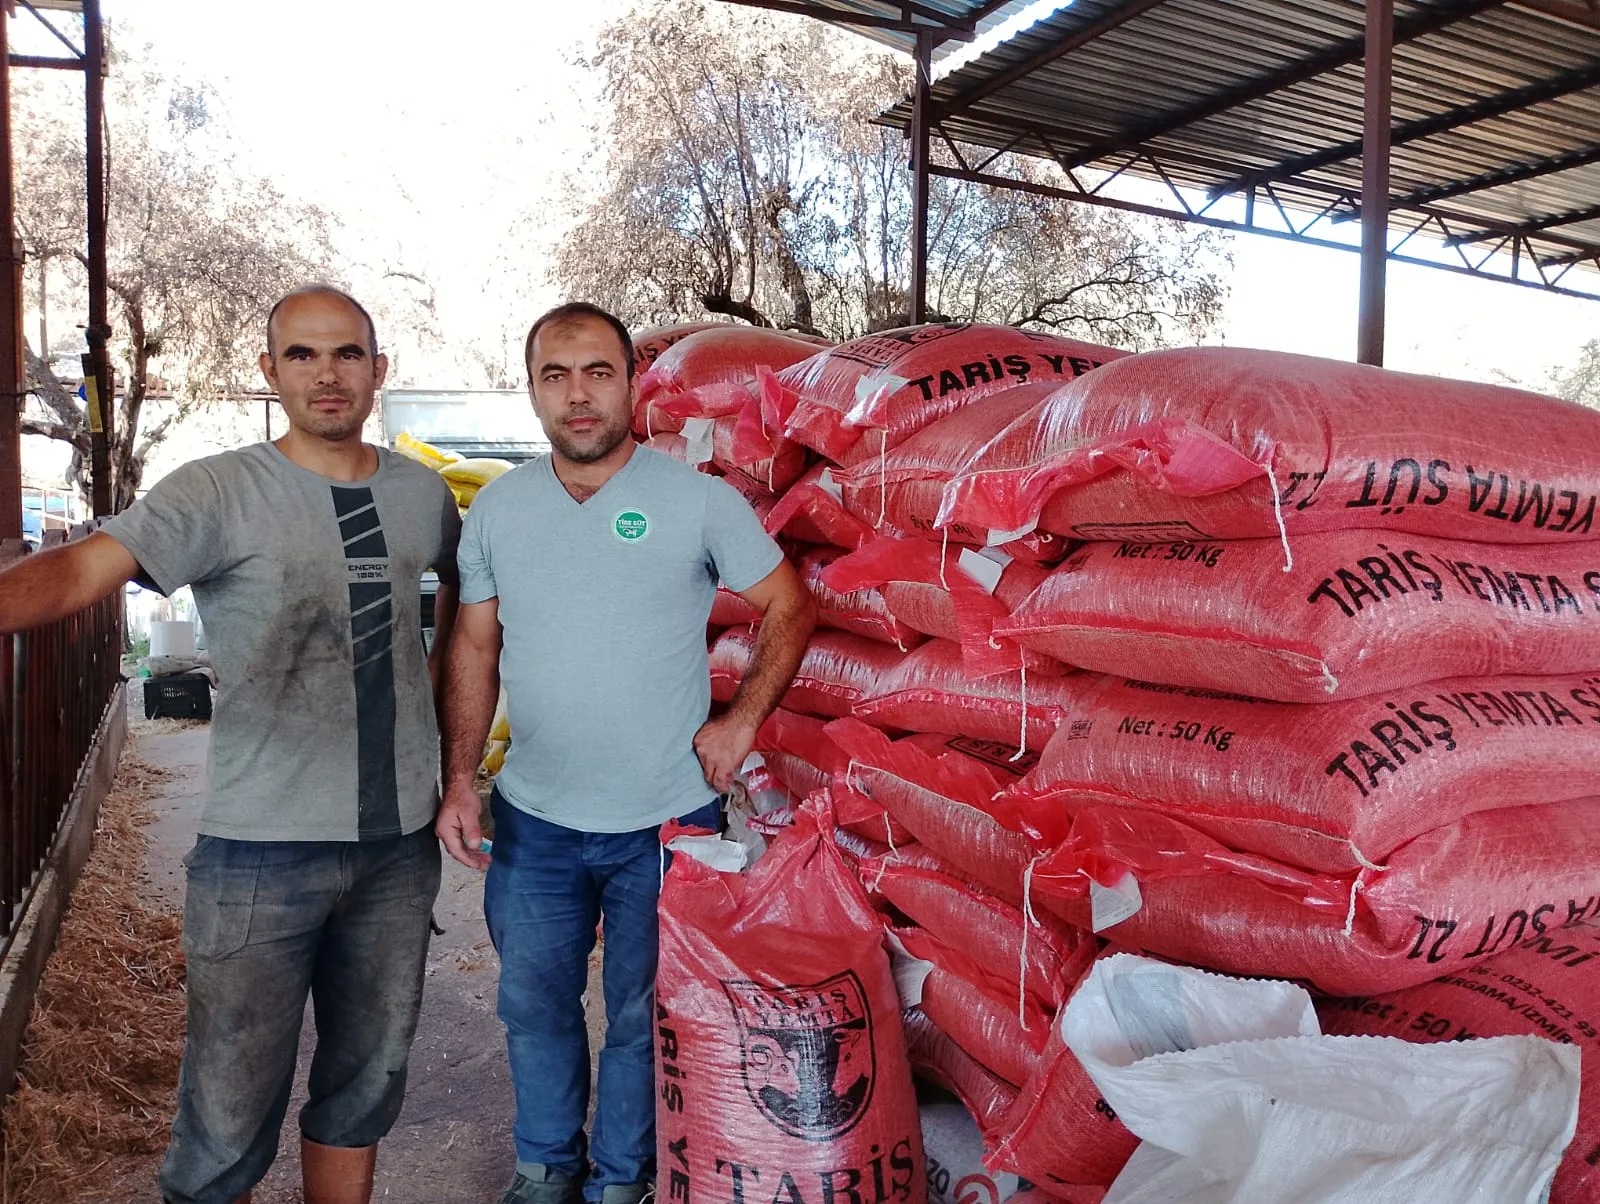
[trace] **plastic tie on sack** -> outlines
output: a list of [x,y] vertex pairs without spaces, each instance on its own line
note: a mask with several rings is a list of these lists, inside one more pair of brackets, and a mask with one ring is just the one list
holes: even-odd
[[1351,885],[1348,908],[1342,933],[1347,939],[1353,935],[1358,895],[1363,887],[1363,874],[1367,871],[1363,869],[1358,871]]
[[1390,866],[1376,863],[1367,858],[1352,840],[1346,842],[1350,849],[1353,857],[1363,869],[1375,872],[1386,872]]
[[887,464],[886,460],[887,446],[887,429],[880,429],[880,449],[879,466],[880,488],[880,510],[876,526],[881,529],[886,519],[887,501]]
[[1272,496],[1275,520],[1285,557],[1285,561],[1282,571],[1287,573],[1293,570],[1293,558],[1286,530],[1282,509],[1281,499],[1274,472],[1270,464],[1264,465]]
[[943,529],[942,536],[940,558],[940,586],[948,592],[949,588],[946,572],[946,566],[950,533],[950,529],[947,527]]
[[1022,909],[1022,933],[1019,956],[1018,1002],[1018,1018],[1024,1032],[1029,1031],[1026,1009],[1027,952],[1030,926],[1038,928],[1039,924],[1031,905],[1031,888],[1034,869],[1038,862],[1049,854],[1041,853],[1031,858],[1023,874]]
[[1017,751],[1008,761],[1014,763],[1026,756],[1027,752],[1027,677],[1026,660],[1024,658],[1019,668],[1021,703],[1021,716],[1019,742],[1019,747]]

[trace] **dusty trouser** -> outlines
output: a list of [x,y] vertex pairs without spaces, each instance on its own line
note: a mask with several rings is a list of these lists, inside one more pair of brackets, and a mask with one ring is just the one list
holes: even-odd
[[340,1183],[370,1175],[370,1151],[398,1118],[404,1096],[408,1054],[419,1014],[431,912],[440,881],[439,847],[430,826],[408,836],[358,842],[241,841],[201,836],[187,859],[184,947],[188,966],[188,1029],[173,1136],[159,1179],[165,1204],[228,1204],[251,1190],[274,1160],[291,1091],[306,997],[313,1001],[318,1041],[309,1073],[309,1100],[299,1115],[308,1179],[332,1184],[331,1199],[355,1198]]
[[[498,1014],[507,1027],[508,1053],[517,1107],[514,1135],[519,1173],[505,1199],[516,1204],[634,1204],[646,1191],[655,1177],[654,990],[658,943],[657,900],[666,861],[656,828],[620,833],[587,833],[545,822],[512,806],[496,791],[492,800],[496,834],[485,889],[485,917],[501,962]],[[592,1143],[583,1134],[590,1089],[589,1041],[583,1002],[588,960],[603,916],[605,947],[603,982],[607,1021],[606,1040],[600,1056]],[[722,805],[715,802],[680,819],[687,826],[720,829]]]

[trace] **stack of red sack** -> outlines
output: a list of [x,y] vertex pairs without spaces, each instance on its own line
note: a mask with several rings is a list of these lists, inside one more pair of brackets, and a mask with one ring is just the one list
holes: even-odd
[[[1031,903],[1129,948],[1236,974],[1295,978],[1332,997],[1408,994],[1336,1017],[1412,1016],[1373,1030],[1436,1040],[1460,1032],[1427,992],[1480,994],[1501,979],[1495,954],[1529,961],[1506,1028],[1467,1023],[1469,1031],[1552,1032],[1548,1015],[1593,1015],[1600,998],[1571,976],[1559,992],[1542,990],[1553,965],[1584,956],[1565,929],[1600,911],[1590,880],[1600,847],[1600,549],[1592,526],[1600,481],[1600,413],[1533,394],[1262,352],[1202,348],[1129,358],[1057,391],[971,456],[944,489],[938,521],[963,528],[1088,539],[995,627],[996,637],[1107,676],[1081,675],[1079,696],[1031,775],[996,802],[996,813],[1029,837]],[[1597,1126],[1586,1114],[1552,1199],[1588,1200]],[[1558,1039],[1593,1040],[1586,1022],[1569,1024]]]
[[[956,1091],[978,1119],[991,1149],[1017,1125],[1009,1118],[1020,1091],[1034,1076],[1058,1078],[1062,1051],[1046,1045],[1051,1020],[1100,944],[1057,920],[1038,917],[1024,940],[1020,877],[1028,856],[1024,836],[1004,831],[1012,870],[981,889],[963,864],[968,835],[938,782],[951,773],[984,800],[1020,779],[1072,703],[1067,666],[995,639],[993,626],[1037,586],[1070,545],[1050,536],[989,547],[982,538],[950,537],[932,527],[942,489],[955,468],[1014,417],[1067,381],[1124,353],[1008,328],[943,325],[893,331],[819,352],[777,332],[718,326],[665,340],[642,379],[634,433],[651,445],[721,475],[745,495],[789,553],[818,602],[821,623],[785,703],[762,730],[751,785],[775,791],[793,806],[818,792],[830,802],[844,843],[899,943],[900,956],[927,968],[916,1008],[905,1018],[909,1055],[921,1073]],[[758,637],[758,613],[724,590],[713,609],[713,696],[727,702],[742,680]],[[1081,1105],[1067,1122],[1083,1124],[1083,1184],[1107,1184],[1133,1144],[1078,1071]],[[903,756],[919,769],[909,782],[892,772]],[[898,788],[907,796],[896,809],[881,800]]]
[[[984,1129],[993,1162],[1066,1199],[1096,1200],[1134,1145],[1058,1039],[1051,1021],[1104,937],[1123,947],[1232,973],[1295,978],[1328,996],[1364,999],[1438,980],[1515,995],[1507,1031],[1551,1031],[1589,1042],[1596,995],[1568,986],[1537,1008],[1541,978],[1522,973],[1516,992],[1494,981],[1495,956],[1584,965],[1590,955],[1556,931],[1600,915],[1587,877],[1600,845],[1600,551],[1592,528],[1600,483],[1600,414],[1531,394],[1268,353],[1207,348],[1136,356],[993,328],[926,326],[814,352],[791,346],[750,363],[721,400],[702,400],[683,442],[744,490],[793,556],[818,600],[822,623],[781,710],[761,733],[758,780],[796,801],[823,790],[917,991],[905,1028],[913,1063],[961,1095]],[[730,699],[750,662],[758,615],[727,594],[713,615],[712,692]],[[689,414],[692,383],[662,355],[645,424]],[[1593,1172],[1576,1145],[1553,1199],[1573,1203]],[[1412,1014],[1418,1009],[1382,1000],[1355,1017]],[[1399,1036],[1441,1040],[1439,1014]]]

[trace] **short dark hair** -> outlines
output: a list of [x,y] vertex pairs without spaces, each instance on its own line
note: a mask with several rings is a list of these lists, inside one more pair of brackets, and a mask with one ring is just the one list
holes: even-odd
[[542,328],[549,324],[584,317],[600,319],[610,325],[619,338],[624,355],[626,377],[631,381],[635,374],[635,353],[631,336],[626,325],[616,316],[592,303],[579,301],[565,303],[546,312],[533,323],[526,338],[524,360],[531,380],[533,374],[532,355],[535,339]]
[[322,295],[335,297],[347,303],[359,313],[365,322],[368,334],[369,354],[375,358],[379,352],[373,319],[365,307],[347,292],[335,286],[321,283],[314,283],[293,290],[279,299],[269,312],[266,327],[267,352],[269,356],[275,357],[275,343],[273,329],[276,316],[282,306],[290,300],[309,295]]

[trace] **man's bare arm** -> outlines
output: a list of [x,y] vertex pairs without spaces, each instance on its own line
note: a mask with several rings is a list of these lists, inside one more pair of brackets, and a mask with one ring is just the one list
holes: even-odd
[[116,591],[139,572],[139,564],[123,545],[104,532],[95,532],[86,538],[24,557],[0,574],[0,635],[24,631],[76,612]]
[[430,683],[435,701],[436,710],[442,717],[444,702],[444,687],[448,652],[458,607],[459,589],[455,584],[447,584],[440,581],[435,596],[433,622],[433,643],[428,659]]
[[717,791],[727,791],[750,752],[758,729],[779,703],[793,680],[815,625],[815,603],[793,566],[785,559],[775,571],[740,596],[764,615],[749,669],[725,713],[702,726],[693,742],[707,780]]
[[435,832],[453,858],[472,868],[486,869],[490,858],[481,851],[480,804],[475,787],[476,774],[493,720],[499,692],[498,664],[503,636],[496,599],[458,607],[447,656],[444,712],[443,767],[444,797]]

